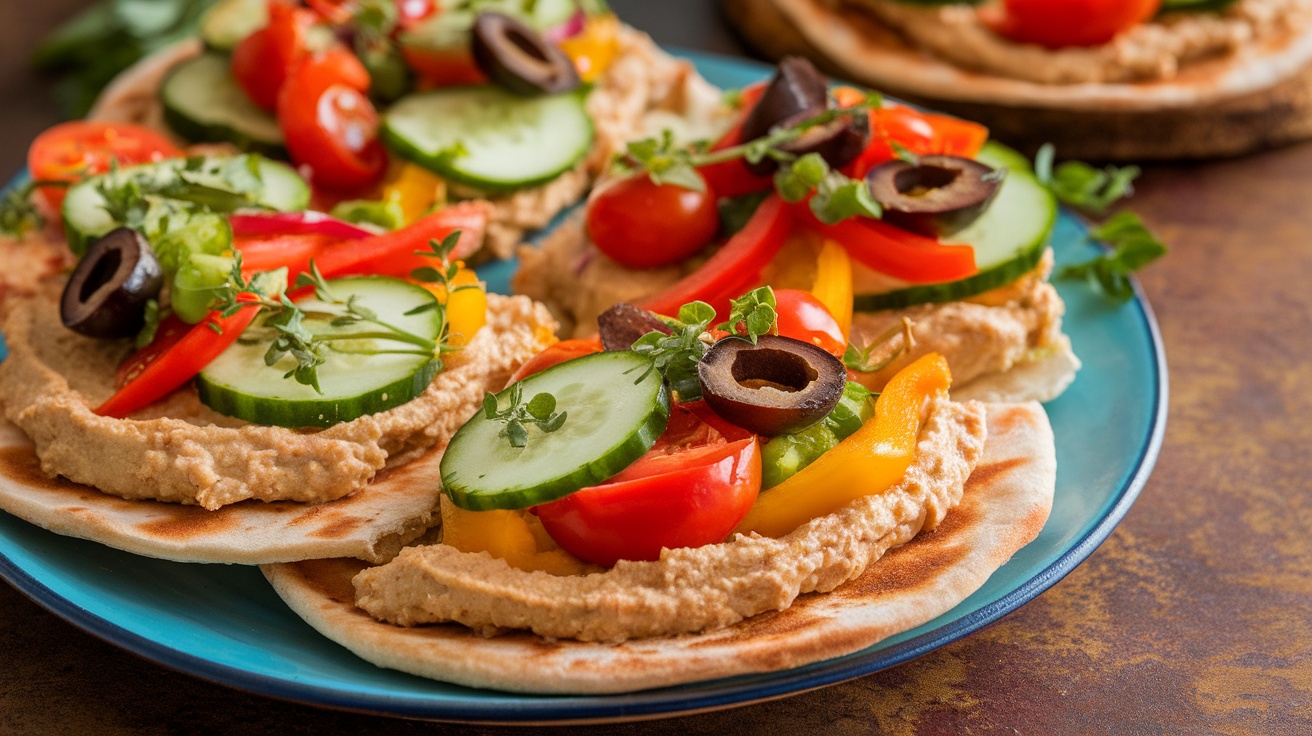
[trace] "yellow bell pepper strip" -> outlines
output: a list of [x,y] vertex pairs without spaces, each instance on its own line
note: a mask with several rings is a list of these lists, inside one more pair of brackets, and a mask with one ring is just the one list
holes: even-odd
[[487,295],[475,272],[467,267],[462,262],[458,262],[459,269],[452,280],[454,286],[475,286],[476,288],[457,289],[448,297],[445,288],[440,284],[432,283],[423,285],[445,305],[448,333],[446,344],[453,347],[461,347],[467,344],[486,323]]
[[853,293],[851,260],[844,248],[833,240],[824,239],[816,257],[815,277],[810,287],[811,292],[829,311],[836,321],[845,339],[849,338],[853,312]]
[[586,573],[593,568],[561,549],[551,541],[535,517],[518,510],[503,510],[473,511],[462,509],[444,499],[441,507],[443,543],[465,552],[486,552],[517,569],[528,571],[540,570],[556,575],[570,575]]
[[618,19],[613,13],[588,17],[583,32],[559,42],[560,49],[572,60],[583,82],[594,82],[607,70],[619,53],[618,36],[620,27]]
[[424,168],[409,162],[402,162],[394,165],[383,188],[382,197],[383,201],[397,201],[403,214],[405,225],[411,223],[431,210],[434,206],[444,203],[446,196],[446,181]]
[[771,537],[782,537],[809,520],[834,512],[852,500],[884,491],[901,480],[914,458],[923,406],[928,397],[947,391],[952,380],[946,360],[936,352],[919,359],[895,375],[887,384],[877,400],[874,417],[853,434],[804,469],[762,494],[736,531],[744,533],[756,532]]

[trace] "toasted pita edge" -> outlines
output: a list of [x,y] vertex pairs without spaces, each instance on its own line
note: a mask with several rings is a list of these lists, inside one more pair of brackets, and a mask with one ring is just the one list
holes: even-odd
[[790,54],[806,55],[832,75],[869,85],[905,100],[985,124],[995,137],[1032,154],[1042,143],[1052,143],[1063,158],[1122,161],[1165,160],[1239,155],[1312,138],[1312,30],[1235,58],[1210,61],[1181,81],[1146,84],[1043,85],[970,72],[929,57],[898,42],[870,41],[851,27],[840,14],[812,0],[720,0],[726,15],[747,41],[775,59]]
[[267,578],[286,603],[319,632],[377,666],[462,685],[522,692],[592,694],[625,692],[790,668],[854,653],[927,622],[952,609],[978,589],[993,572],[1038,535],[1050,513],[1055,487],[1056,459],[1051,428],[1041,405],[1033,402],[988,407],[989,438],[979,464],[967,483],[962,503],[935,529],[892,551],[857,579],[827,594],[806,594],[785,611],[758,615],[735,626],[705,634],[634,640],[619,645],[547,640],[517,631],[487,638],[455,623],[405,628],[379,622],[354,605],[353,575],[364,566],[355,560],[320,560],[262,567]]
[[[313,504],[284,501],[244,501],[210,511],[198,506],[147,500],[130,500],[100,492],[94,488],[43,473],[31,440],[16,426],[0,418],[0,510],[55,533],[85,539],[139,555],[181,562],[248,564],[252,565],[331,557],[350,557],[376,562],[387,561],[436,522],[440,488],[439,462],[445,439],[423,454],[409,453],[393,459],[367,486],[335,501]],[[495,313],[488,323],[498,336],[509,337],[503,330],[550,331],[551,323],[543,306],[532,305],[537,321],[527,324],[510,324],[507,317],[521,308],[524,297],[495,297],[488,304]],[[480,368],[488,390],[499,390],[521,358],[511,355]],[[481,394],[464,408],[466,416],[477,411]],[[524,355],[542,349],[537,345]],[[457,428],[464,417],[451,424]]]

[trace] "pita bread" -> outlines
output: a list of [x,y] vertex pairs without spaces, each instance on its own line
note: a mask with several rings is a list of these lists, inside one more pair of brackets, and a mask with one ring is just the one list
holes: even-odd
[[1009,79],[964,69],[921,53],[859,11],[835,7],[820,0],[721,0],[727,15],[747,39],[773,58],[796,53],[811,58],[832,74],[873,86],[885,92],[987,125],[995,137],[1031,152],[1043,142],[1052,142],[1063,157],[1094,159],[1166,159],[1234,155],[1312,137],[1312,28],[1267,40],[1240,53],[1191,63],[1174,79],[1142,83],[1045,84]]
[[[209,511],[199,506],[112,495],[43,471],[34,443],[16,426],[0,419],[0,509],[56,533],[83,538],[142,555],[178,561],[257,564],[346,555],[377,562],[392,558],[402,546],[429,528],[437,514],[440,483],[439,452],[456,428],[478,409],[484,391],[499,389],[513,370],[548,344],[552,324],[543,308],[522,297],[489,296],[489,323],[469,346],[481,359],[453,362],[429,387],[438,399],[417,413],[393,410],[370,416],[380,425],[381,441],[393,442],[384,456],[387,465],[364,476],[369,484],[344,497],[315,505],[300,502],[246,500]],[[141,440],[117,445],[123,451],[103,464],[112,470],[148,464],[149,443]],[[240,422],[207,428],[224,434],[236,447],[243,443]],[[188,423],[177,420],[161,431],[180,446]],[[290,462],[265,468],[266,476],[285,471],[295,474],[297,466]],[[178,393],[155,408],[186,402]],[[10,356],[5,365],[9,369],[28,356]],[[135,476],[122,482],[129,488],[142,481]],[[98,435],[92,431],[84,441],[95,441]],[[319,434],[326,437],[345,424]],[[347,442],[329,437],[327,443]]]
[[829,593],[805,594],[784,611],[757,615],[731,627],[703,634],[633,640],[617,645],[546,639],[518,631],[488,638],[455,623],[406,628],[380,623],[355,606],[352,577],[365,566],[354,560],[321,560],[262,567],[278,594],[317,630],[378,666],[469,686],[542,693],[608,693],[632,691],[744,674],[780,670],[853,653],[937,617],[965,599],[1018,550],[1038,535],[1050,512],[1055,483],[1055,453],[1050,424],[1038,403],[989,406],[988,438],[983,455],[966,484],[963,500],[936,528],[891,551],[854,580]]

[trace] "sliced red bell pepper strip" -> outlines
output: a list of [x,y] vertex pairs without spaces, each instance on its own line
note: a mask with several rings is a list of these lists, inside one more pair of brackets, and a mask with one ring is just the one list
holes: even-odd
[[841,245],[853,259],[873,270],[912,283],[935,283],[958,280],[977,273],[974,250],[971,246],[944,244],[934,239],[898,228],[882,221],[859,217],[853,217],[832,225],[826,225],[817,219],[806,204],[796,205],[799,220],[818,234]]
[[780,250],[792,224],[790,209],[777,195],[770,195],[761,203],[744,228],[730,238],[701,268],[659,293],[640,301],[640,306],[660,314],[674,316],[683,304],[698,300],[704,301],[715,307],[720,320],[727,318],[729,300],[740,296],[747,287],[759,282],[762,270]]
[[340,239],[355,239],[371,237],[374,232],[318,211],[308,210],[301,212],[241,212],[232,214],[228,218],[234,237],[259,237],[296,234],[317,235]]
[[243,273],[247,274],[287,267],[292,278],[297,274],[308,270],[310,259],[316,259],[324,249],[338,240],[321,235],[307,234],[283,234],[278,235],[251,237],[234,236],[233,248],[242,255]]
[[193,326],[171,347],[161,352],[132,377],[107,400],[94,410],[95,414],[116,418],[123,418],[171,393],[195,376],[238,338],[254,319],[261,308],[253,303],[226,317],[215,311],[199,323]]
[[430,239],[440,241],[455,231],[461,231],[459,242],[451,255],[451,260],[461,260],[471,255],[481,246],[490,213],[486,203],[470,201],[452,205],[425,216],[399,230],[358,240],[344,242],[325,248],[316,259],[316,264],[325,279],[358,274],[377,274],[405,278],[416,268],[433,265],[433,259],[417,255],[414,251],[428,251]]
[[894,143],[917,155],[941,154],[973,158],[988,138],[988,129],[983,125],[947,115],[923,112],[911,107],[885,101],[883,106],[870,112],[871,141],[856,160],[843,169],[844,173],[853,178],[862,178],[876,165],[893,159],[897,156]]

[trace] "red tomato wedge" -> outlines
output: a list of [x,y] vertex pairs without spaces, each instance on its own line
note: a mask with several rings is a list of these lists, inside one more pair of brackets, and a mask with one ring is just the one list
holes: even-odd
[[380,117],[365,93],[370,83],[368,72],[357,58],[346,49],[336,48],[322,53],[305,56],[290,70],[277,98],[277,117],[285,138],[288,151],[293,160],[310,168],[312,182],[317,186],[339,191],[357,191],[376,183],[384,175],[388,157],[378,136]]
[[988,129],[980,124],[946,115],[923,112],[907,106],[885,101],[882,107],[870,112],[872,136],[871,142],[856,160],[843,169],[844,173],[854,178],[862,178],[876,165],[894,159],[897,155],[893,144],[900,146],[917,155],[939,154],[973,158],[988,139]]
[[639,305],[659,314],[675,316],[683,304],[698,300],[704,301],[715,307],[721,320],[727,318],[729,301],[759,282],[762,269],[778,254],[789,231],[792,220],[789,206],[775,195],[770,195],[762,202],[743,229],[734,235],[699,269],[663,291],[641,301]]
[[259,312],[259,306],[250,305],[227,317],[212,311],[208,317],[180,334],[173,330],[157,333],[157,341],[126,361],[127,368],[122,374],[126,382],[107,400],[94,410],[95,414],[116,418],[124,418],[164,397],[190,380],[238,338]]
[[776,323],[778,334],[814,344],[841,359],[846,350],[847,343],[839,324],[823,303],[810,292],[792,289],[774,289],[777,316]]
[[1152,18],[1161,7],[1162,0],[1005,0],[1000,7],[992,6],[980,11],[981,19],[1000,34],[1020,43],[1031,43],[1053,48],[1072,46],[1098,46],[1108,43],[1118,34]]
[[[88,176],[107,172],[112,165],[129,166],[183,156],[182,152],[164,136],[144,127],[127,123],[73,121],[52,126],[37,136],[29,147],[27,161],[32,179],[40,181],[58,181],[74,183]],[[67,191],[61,187],[43,187],[40,191],[51,208],[58,210]]]
[[[761,471],[759,444],[751,435],[729,441],[716,428],[701,421],[695,406],[675,405],[669,426],[658,444],[649,453],[607,483],[582,490],[534,509],[550,536],[564,549],[586,561],[609,566],[621,559],[656,560],[664,548],[696,547],[723,541],[736,525],[728,521],[744,518],[759,494]],[[734,437],[748,434],[738,429]]]
[[267,25],[239,42],[232,52],[231,66],[234,77],[250,99],[265,110],[273,111],[277,105],[280,91],[291,69],[307,52],[307,35],[316,18],[314,12],[279,2],[269,2],[269,20]]

